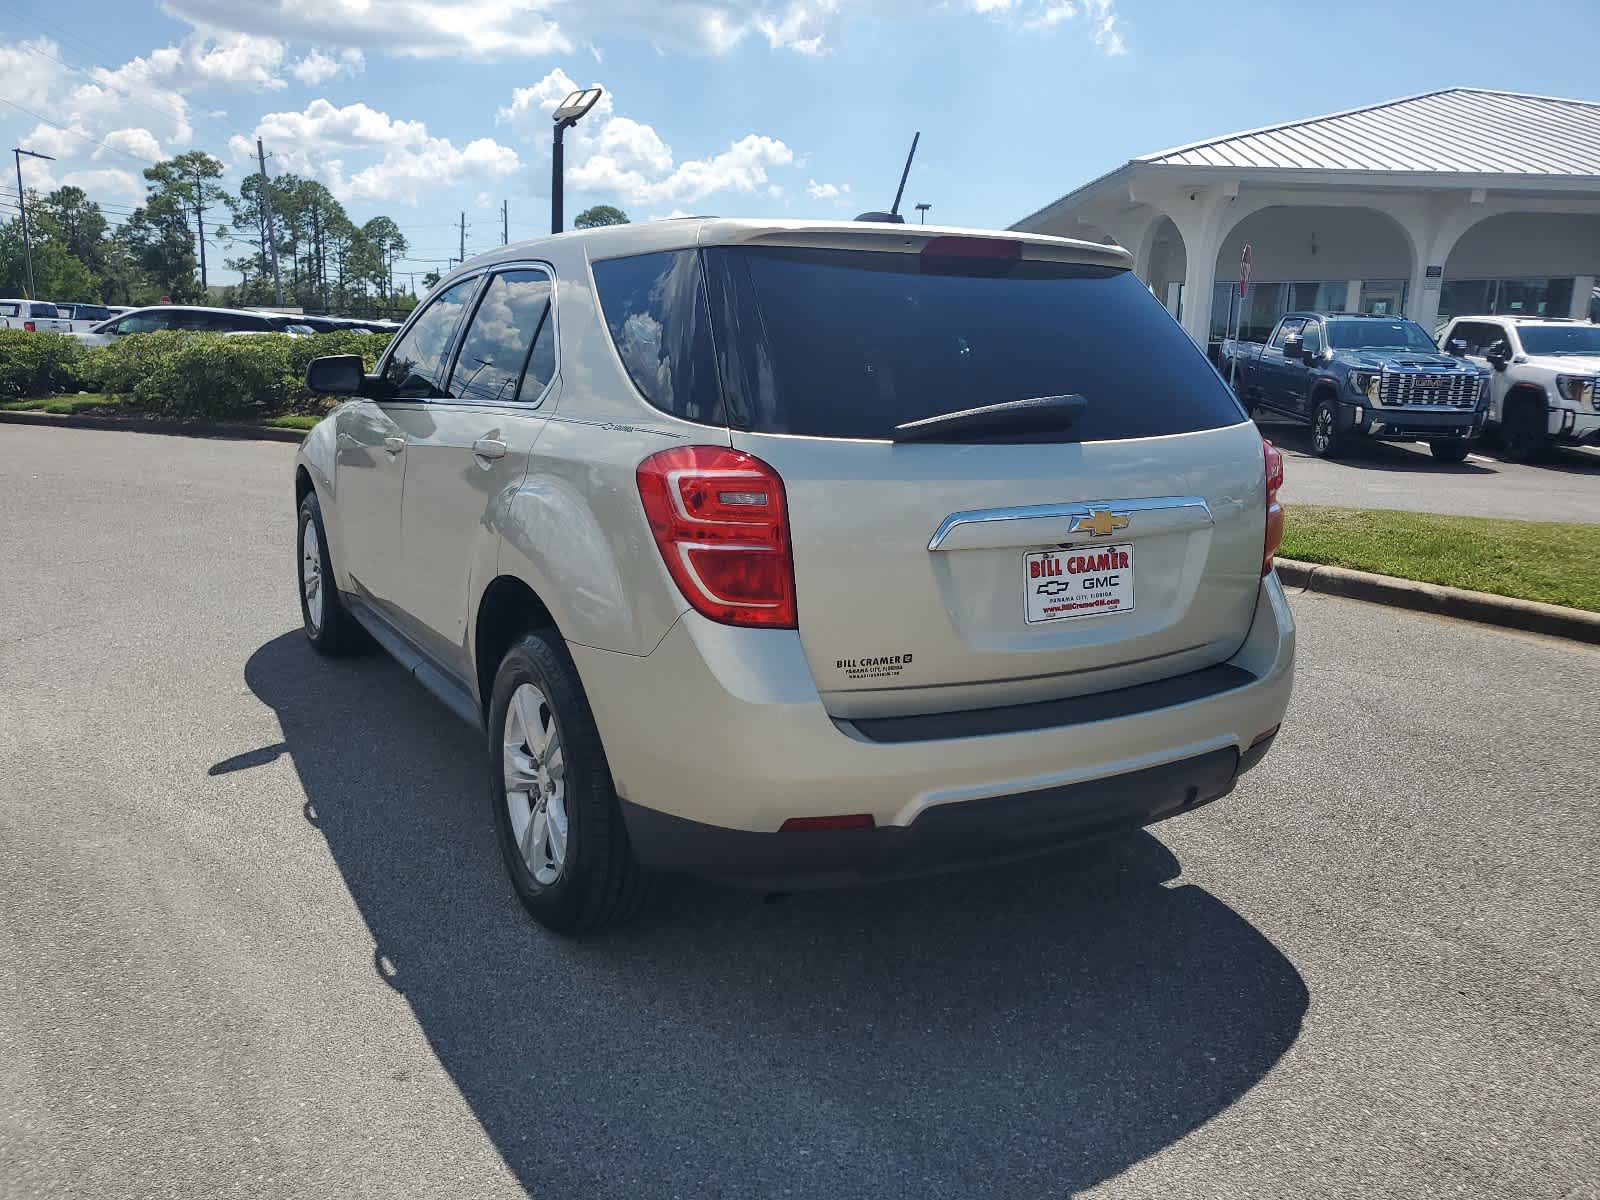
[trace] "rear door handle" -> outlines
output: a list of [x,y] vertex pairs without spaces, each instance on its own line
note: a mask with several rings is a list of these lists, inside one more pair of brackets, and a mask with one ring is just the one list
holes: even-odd
[[389,436],[384,438],[384,446],[387,451],[393,454],[400,454],[405,448],[407,443],[405,438],[401,436]]
[[473,453],[479,457],[487,459],[497,459],[503,457],[507,451],[507,444],[500,440],[488,438],[481,438],[473,443]]

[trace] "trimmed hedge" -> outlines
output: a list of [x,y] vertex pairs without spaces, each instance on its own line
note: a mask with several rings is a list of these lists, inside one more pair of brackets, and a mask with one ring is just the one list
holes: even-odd
[[311,359],[327,354],[361,354],[370,372],[390,339],[390,334],[331,333],[300,337],[278,334],[228,335],[177,331],[130,335],[103,347],[85,347],[75,339],[58,335],[0,331],[0,398],[82,390],[129,397],[128,407],[141,412],[182,419],[252,420],[295,411],[315,411],[324,404],[304,387],[304,371]]

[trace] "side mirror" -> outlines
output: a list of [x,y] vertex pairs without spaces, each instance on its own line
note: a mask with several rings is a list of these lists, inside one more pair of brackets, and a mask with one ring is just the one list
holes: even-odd
[[1510,360],[1510,350],[1502,344],[1498,344],[1486,350],[1485,357],[1496,371],[1504,371]]
[[1446,348],[1447,352],[1452,356],[1461,357],[1465,356],[1467,351],[1467,344],[1465,340],[1460,338],[1456,338],[1449,341]]
[[1288,359],[1298,360],[1304,358],[1303,338],[1291,335],[1285,339],[1282,349],[1283,356]]
[[312,360],[307,366],[305,379],[307,387],[314,393],[328,395],[356,395],[361,392],[364,379],[364,362],[360,355],[338,355],[320,357]]

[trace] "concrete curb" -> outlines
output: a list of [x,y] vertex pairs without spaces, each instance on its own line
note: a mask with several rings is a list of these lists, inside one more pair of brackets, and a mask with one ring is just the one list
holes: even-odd
[[1332,566],[1313,564],[1278,558],[1275,565],[1279,576],[1285,586],[1515,629],[1600,645],[1600,613],[1391,577]]
[[0,424],[17,424],[71,428],[108,429],[166,435],[272,441],[299,444],[304,438],[307,431],[239,423],[217,422],[190,422],[153,418],[125,418],[84,415],[63,415],[29,411],[0,411]]

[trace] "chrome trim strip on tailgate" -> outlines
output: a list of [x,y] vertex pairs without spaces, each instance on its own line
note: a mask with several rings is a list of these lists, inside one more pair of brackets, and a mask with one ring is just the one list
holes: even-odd
[[1098,540],[1085,531],[1071,532],[1074,517],[1089,517],[1095,511],[1106,510],[1136,518],[1128,528],[1127,537],[1152,532],[1171,532],[1203,528],[1215,523],[1207,502],[1201,497],[1179,496],[994,508],[959,512],[946,517],[928,542],[929,551],[1002,548],[1011,546],[1089,543]]

